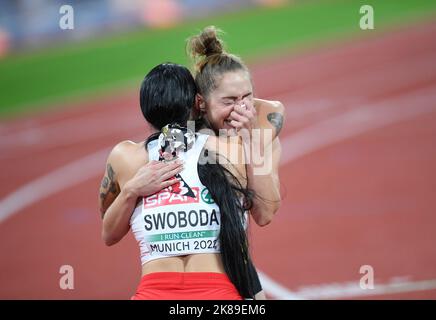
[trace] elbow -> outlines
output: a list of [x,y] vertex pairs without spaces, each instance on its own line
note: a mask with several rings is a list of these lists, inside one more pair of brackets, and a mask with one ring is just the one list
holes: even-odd
[[107,238],[103,239],[103,240],[106,246],[110,247],[111,246],[116,245],[114,244],[118,243],[119,240],[118,240],[111,238]]
[[280,208],[281,204],[281,198],[279,194],[277,194],[275,200],[270,203],[269,207],[269,211],[271,216],[271,221]]
[[285,108],[282,102],[280,101],[274,101],[274,105],[277,111],[278,112],[282,114],[284,117],[285,115]]
[[280,201],[275,202],[272,206],[271,211],[271,215],[274,216],[276,214],[280,207]]
[[262,217],[262,218],[257,220],[256,222],[258,226],[263,227],[264,227],[271,223],[272,221],[272,217]]
[[280,206],[280,202],[277,202],[263,209],[261,213],[254,215],[258,218],[254,220],[258,226],[263,227],[269,225],[272,221],[274,217]]
[[112,246],[117,243],[117,241],[110,239],[105,239],[104,241],[105,245],[109,247]]
[[102,239],[105,245],[109,247],[114,245],[119,242],[119,239],[117,239],[114,237],[108,234],[103,230],[102,235]]
[[258,215],[258,218],[254,220],[258,226],[263,227],[268,225],[272,222],[274,214],[271,212],[265,212],[262,214]]

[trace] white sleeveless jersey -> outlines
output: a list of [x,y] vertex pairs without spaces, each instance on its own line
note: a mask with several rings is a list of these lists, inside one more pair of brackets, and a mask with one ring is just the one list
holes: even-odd
[[[201,253],[220,253],[218,238],[220,227],[220,211],[210,195],[207,188],[202,184],[198,176],[197,165],[200,154],[209,136],[199,134],[192,148],[186,152],[181,152],[179,156],[184,162],[184,169],[180,174],[182,180],[171,188],[166,188],[155,194],[143,198],[140,205],[134,211],[130,220],[131,229],[140,247],[142,265],[155,259]],[[158,160],[159,156],[157,139],[148,144],[149,161]]]

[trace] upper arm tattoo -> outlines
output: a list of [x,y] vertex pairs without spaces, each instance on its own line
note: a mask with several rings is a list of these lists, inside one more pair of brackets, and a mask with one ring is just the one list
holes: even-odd
[[278,136],[281,130],[283,123],[283,115],[277,112],[272,112],[274,113],[269,113],[267,116],[268,121],[276,128],[276,135]]
[[[115,173],[111,165],[112,164],[107,164],[106,172],[101,182],[100,190],[101,210],[102,219],[105,212],[110,205],[114,198],[119,194],[120,190],[118,184],[115,180]],[[111,200],[109,204],[108,200]]]

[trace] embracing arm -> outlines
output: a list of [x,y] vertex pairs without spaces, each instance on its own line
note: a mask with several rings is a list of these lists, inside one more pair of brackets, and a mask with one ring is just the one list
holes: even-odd
[[102,232],[102,238],[106,245],[110,246],[120,241],[128,232],[130,228],[130,219],[137,203],[138,198],[142,196],[150,195],[177,182],[178,180],[170,178],[181,171],[183,167],[181,162],[166,163],[162,162],[154,161],[149,162],[137,169],[135,174],[120,187],[120,174],[126,175],[126,168],[129,168],[130,162],[129,153],[125,150],[132,146],[128,142],[120,144],[114,148],[108,158],[106,171],[100,189],[100,209],[103,221]]
[[110,206],[106,212],[103,219],[102,239],[106,245],[110,246],[118,242],[126,235],[130,228],[130,219],[136,204],[138,196],[129,188],[125,186],[120,192],[114,201]]
[[283,104],[277,101],[270,101],[258,99],[254,99],[254,103],[249,100],[244,100],[244,104],[239,104],[234,106],[233,110],[230,114],[231,124],[237,131],[242,139],[243,148],[246,164],[245,168],[248,188],[254,190],[256,195],[251,212],[256,223],[261,226],[269,224],[280,205],[281,200],[280,195],[279,166],[281,152],[281,148],[278,136],[283,125],[285,110]]
[[110,246],[120,241],[129,230],[129,220],[136,203],[137,197],[132,191],[126,183],[121,190],[119,183],[120,170],[123,168],[123,155],[124,143],[120,143],[111,151],[106,164],[106,171],[101,183],[99,203],[101,215],[103,220],[102,234],[102,238],[105,244]]
[[285,111],[284,105],[279,101],[272,101],[255,98],[254,103],[258,111],[259,124],[260,128],[267,129],[272,129],[273,133],[272,137],[273,141],[278,137],[283,126],[284,125]]
[[256,159],[256,156],[252,153],[252,159],[246,167],[248,180],[248,187],[254,190],[256,195],[251,213],[256,223],[261,226],[269,224],[280,206],[281,199],[280,194],[280,189],[279,168],[281,153],[281,146],[278,136],[282,128],[284,120],[284,107],[282,103],[278,101],[271,101],[255,99],[255,104],[258,116],[258,121],[257,125],[260,129],[265,131],[272,130],[270,135],[266,134],[262,135],[261,140],[256,140],[256,137],[252,136],[252,150],[256,148],[256,144],[260,145],[261,151],[260,159]]
[[251,210],[251,214],[255,221],[260,226],[264,226],[268,224],[272,221],[273,217],[279,208],[281,199],[280,195],[279,164],[281,153],[281,146],[278,138],[275,138],[272,144],[272,148],[266,151],[263,156],[264,160],[261,167],[255,166],[252,161],[246,167],[249,188],[255,191],[256,196],[253,202],[253,207]]
[[[252,146],[243,144],[247,143],[242,138],[239,143],[233,143],[233,147],[221,146],[217,150],[230,150],[234,149],[239,150],[237,154],[241,153],[242,158],[239,157],[233,158],[227,153],[221,153],[224,159],[228,159],[234,165],[227,167],[242,185],[247,187],[255,192],[255,196],[253,200],[253,205],[250,211],[251,216],[259,226],[264,226],[270,223],[273,217],[280,205],[280,193],[279,166],[281,151],[281,147],[278,137],[269,146],[261,156],[261,158],[253,159],[253,153],[247,154]],[[233,138],[229,138],[226,143],[231,142]],[[236,159],[243,159],[243,161],[233,161]]]

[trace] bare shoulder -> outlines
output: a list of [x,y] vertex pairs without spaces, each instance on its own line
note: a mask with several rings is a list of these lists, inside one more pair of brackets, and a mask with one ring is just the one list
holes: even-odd
[[266,100],[257,98],[254,99],[254,104],[257,112],[260,114],[268,113],[273,112],[277,112],[283,115],[285,110],[283,103],[279,101]]
[[137,143],[130,140],[124,140],[115,145],[112,150],[111,153],[112,154],[119,156],[124,154],[134,152],[135,149],[138,148],[138,147],[140,143]]
[[121,191],[121,189],[125,183],[136,171],[138,166],[142,164],[147,157],[145,155],[145,150],[142,150],[144,143],[137,143],[125,140],[119,143],[113,147],[108,156],[103,178],[101,182],[99,193],[99,203],[100,211],[103,217],[105,212]]
[[255,99],[254,102],[255,106],[258,116],[258,122],[259,128],[264,129],[274,129],[274,137],[278,136],[284,124],[285,114],[285,108],[283,104],[279,101],[272,101],[260,99]]
[[134,142],[129,140],[125,140],[115,145],[111,151],[108,157],[107,162],[107,168],[110,166],[115,174],[114,175],[117,181],[121,180],[125,177],[131,176],[131,172],[135,170],[137,167],[146,163],[148,157],[144,146],[144,142]]
[[110,160],[116,162],[124,161],[131,158],[133,156],[138,153],[139,150],[144,149],[145,151],[144,142],[141,142],[137,143],[130,140],[126,140],[121,142],[120,142],[113,147],[109,155],[108,160]]

